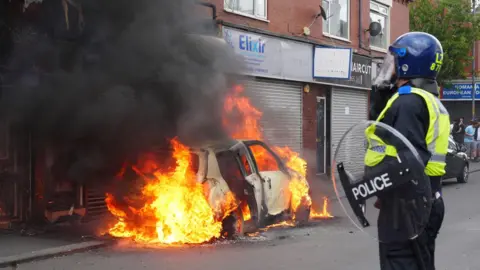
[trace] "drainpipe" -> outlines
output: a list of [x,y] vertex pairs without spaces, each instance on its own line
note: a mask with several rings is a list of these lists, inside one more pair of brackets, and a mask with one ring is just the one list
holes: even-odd
[[216,5],[211,3],[205,2],[199,2],[201,1],[197,2],[197,4],[207,7],[210,7],[212,10],[212,19],[215,20],[216,20],[217,16],[217,12]]

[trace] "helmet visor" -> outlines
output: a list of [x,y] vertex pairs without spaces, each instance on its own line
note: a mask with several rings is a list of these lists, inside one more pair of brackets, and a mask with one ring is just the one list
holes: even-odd
[[391,52],[388,52],[384,58],[380,69],[377,73],[377,77],[374,79],[373,84],[377,86],[382,85],[386,85],[394,83],[393,81],[392,83],[392,78],[394,78],[395,70],[394,71],[395,65],[395,59]]

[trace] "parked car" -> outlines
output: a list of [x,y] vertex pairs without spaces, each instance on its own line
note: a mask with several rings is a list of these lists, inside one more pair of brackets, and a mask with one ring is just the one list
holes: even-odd
[[469,176],[469,163],[468,156],[466,153],[466,146],[459,144],[454,141],[452,136],[450,136],[449,139],[448,151],[446,159],[446,173],[443,179],[447,179],[456,178],[459,183],[467,183]]
[[[224,142],[216,142],[197,148],[192,148],[192,154],[198,156],[194,170],[198,171],[197,178],[205,187],[207,191],[207,198],[212,208],[216,211],[217,217],[223,215],[220,208],[214,206],[230,191],[234,193],[240,204],[247,203],[250,213],[249,224],[256,228],[260,228],[281,218],[289,218],[295,215],[295,219],[300,222],[308,221],[310,213],[310,204],[304,202],[294,214],[291,204],[291,193],[288,185],[294,177],[301,180],[308,186],[306,179],[296,172],[289,169],[276,153],[269,148],[265,143],[255,140],[231,140]],[[243,234],[246,226],[241,206],[224,220],[224,230],[235,235]]]

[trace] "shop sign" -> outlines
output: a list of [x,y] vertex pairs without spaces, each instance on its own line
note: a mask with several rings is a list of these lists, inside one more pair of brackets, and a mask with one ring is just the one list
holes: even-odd
[[244,73],[248,75],[266,77],[304,81],[311,81],[312,59],[312,45],[264,35],[248,32],[227,27],[223,27],[223,37],[226,42],[242,60],[245,68]]
[[[372,58],[355,54],[352,54],[350,66],[350,79],[328,78],[315,78],[315,81],[328,83],[337,84],[345,86],[350,86],[367,89],[371,89],[372,83]],[[320,62],[322,61],[318,60]]]
[[[472,100],[472,84],[470,83],[453,83],[447,87],[443,87],[441,90],[441,99],[444,100],[457,100],[455,101],[464,100]],[[475,87],[476,88],[475,99],[480,99],[480,85],[478,82]]]

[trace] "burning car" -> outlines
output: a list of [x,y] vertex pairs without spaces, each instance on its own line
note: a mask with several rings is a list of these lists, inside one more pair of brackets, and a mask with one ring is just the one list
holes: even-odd
[[[303,223],[309,220],[311,204],[307,180],[300,173],[288,168],[279,156],[262,141],[254,140],[234,140],[226,142],[209,144],[204,147],[193,150],[197,159],[198,169],[197,180],[205,186],[208,201],[213,209],[217,220],[223,220],[223,229],[226,234],[243,234],[246,221],[255,228],[259,228],[281,220],[290,219]],[[229,192],[233,193],[238,202],[224,220],[225,210],[218,204]],[[296,192],[295,185],[303,187],[305,193],[300,195]]]
[[228,140],[203,144],[201,147],[186,147],[175,139],[171,141],[173,148],[172,156],[176,164],[174,168],[167,164],[165,169],[159,168],[153,156],[142,161],[140,166],[132,166],[133,170],[144,182],[140,184],[135,179],[133,185],[139,189],[129,189],[129,194],[120,196],[107,194],[106,202],[109,210],[117,219],[117,223],[108,230],[110,234],[117,237],[130,237],[140,242],[169,244],[176,243],[201,243],[214,238],[240,235],[246,232],[246,225],[254,230],[278,221],[287,219],[302,222],[309,221],[311,202],[308,184],[304,176],[288,167],[277,154],[264,143],[257,140]]

